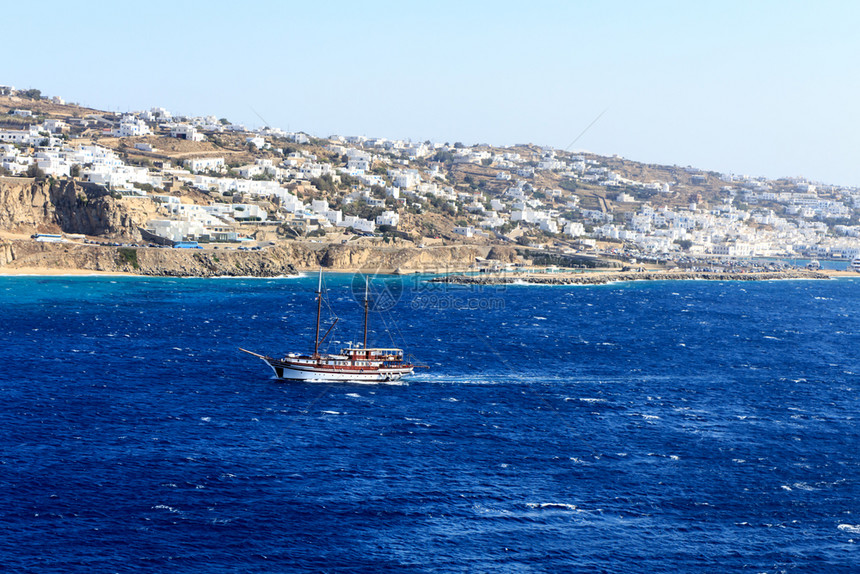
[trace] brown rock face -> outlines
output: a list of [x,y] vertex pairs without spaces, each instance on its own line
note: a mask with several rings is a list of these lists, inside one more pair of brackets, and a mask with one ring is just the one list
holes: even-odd
[[0,178],[0,228],[24,232],[61,232],[129,239],[139,239],[138,226],[143,225],[150,210],[135,199],[117,199],[101,186],[68,180],[38,182],[29,178]]
[[487,259],[497,260],[504,263],[514,263],[517,259],[517,253],[515,248],[508,246],[493,246],[490,250],[487,256]]
[[246,276],[269,277],[294,274],[298,271],[315,270],[321,266],[341,271],[361,269],[371,272],[385,272],[393,270],[435,272],[470,263],[479,252],[470,247],[448,247],[431,250],[404,248],[385,250],[373,247],[348,247],[332,246],[316,250],[297,244],[293,244],[256,251],[180,249],[139,247],[119,247],[74,243],[42,243],[30,240],[14,240],[0,243],[0,268],[40,268],[60,271],[67,270],[106,272],[122,272],[154,276],[208,277],[223,276]]

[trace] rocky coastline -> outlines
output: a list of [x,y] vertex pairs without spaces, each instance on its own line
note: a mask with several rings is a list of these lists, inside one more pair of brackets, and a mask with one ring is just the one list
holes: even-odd
[[503,274],[493,273],[474,275],[448,275],[431,279],[435,283],[446,283],[468,285],[503,285],[518,284],[549,285],[598,285],[618,282],[641,281],[691,280],[730,281],[755,281],[797,279],[830,279],[829,275],[821,271],[795,270],[757,272],[725,271],[659,271],[623,272],[596,272],[545,274],[507,273]]
[[254,251],[231,249],[183,249],[101,245],[72,242],[46,243],[25,239],[13,240],[0,240],[0,274],[28,272],[42,274],[95,273],[119,273],[149,276],[182,277],[202,277],[239,276],[276,277],[323,268],[334,271],[367,270],[374,273],[435,272],[444,269],[465,269],[482,252],[471,246],[449,246],[426,249],[410,247],[386,248],[382,247],[289,243]]

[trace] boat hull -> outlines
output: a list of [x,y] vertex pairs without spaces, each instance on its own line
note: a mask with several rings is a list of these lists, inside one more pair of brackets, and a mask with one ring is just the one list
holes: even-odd
[[264,358],[263,360],[272,368],[277,378],[281,380],[286,380],[310,382],[357,382],[374,383],[398,381],[402,377],[413,373],[413,367],[409,366],[384,368],[367,367],[362,369],[339,369],[335,367],[326,368],[309,365],[298,365],[276,359]]

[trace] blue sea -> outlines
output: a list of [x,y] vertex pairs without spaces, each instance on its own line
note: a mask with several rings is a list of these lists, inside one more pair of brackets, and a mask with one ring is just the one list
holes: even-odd
[[[597,286],[473,288],[428,284],[419,276],[373,278],[376,308],[370,315],[370,345],[400,345],[428,367],[401,384],[305,384],[274,381],[268,366],[237,348],[270,354],[313,349],[316,276],[276,279],[204,279],[0,277],[0,566],[4,572],[693,572],[860,572],[860,280],[745,282],[639,282]],[[326,276],[329,306],[341,319],[325,342],[332,350],[361,337],[361,311],[352,275]],[[324,305],[323,330],[332,322]]]

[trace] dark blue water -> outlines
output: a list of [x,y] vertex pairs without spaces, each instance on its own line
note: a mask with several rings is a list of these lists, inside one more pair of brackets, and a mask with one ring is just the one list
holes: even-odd
[[[392,310],[371,315],[371,344],[391,345],[381,326],[385,320],[398,343],[432,367],[402,385],[319,385],[276,382],[264,363],[237,350],[239,346],[273,354],[311,346],[315,278],[268,280],[205,280],[0,277],[0,565],[9,572],[287,572],[291,571],[540,572],[855,572],[860,570],[860,369],[858,280],[763,282],[653,282],[591,287],[510,287],[501,290],[432,287],[413,278],[391,279]],[[351,276],[330,276],[331,305],[341,317],[333,341],[359,340],[361,310],[352,297]]]

